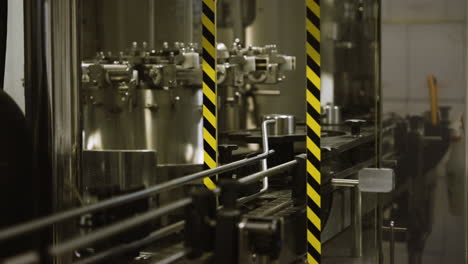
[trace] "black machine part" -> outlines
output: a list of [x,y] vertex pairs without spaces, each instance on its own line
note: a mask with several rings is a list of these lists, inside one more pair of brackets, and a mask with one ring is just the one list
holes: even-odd
[[281,250],[281,227],[280,220],[276,218],[262,217],[246,217],[239,225],[241,232],[246,232],[248,239],[248,245],[250,252],[256,254],[260,256],[267,257],[271,260],[275,260],[279,257]]

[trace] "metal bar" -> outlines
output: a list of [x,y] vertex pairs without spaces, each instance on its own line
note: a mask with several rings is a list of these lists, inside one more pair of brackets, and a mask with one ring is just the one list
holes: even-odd
[[390,231],[393,230],[394,232],[398,232],[403,233],[401,232],[406,232],[408,231],[407,228],[397,227],[393,227],[393,228],[385,226],[381,228],[383,229],[382,230],[386,231]]
[[23,253],[7,259],[3,260],[3,262],[1,263],[8,264],[36,264],[40,262],[40,257],[38,253],[36,252],[31,251],[29,252]]
[[[262,137],[263,149],[264,153],[269,152],[268,131],[267,129],[269,124],[272,124],[277,122],[274,120],[264,120],[262,124]],[[266,176],[263,180],[263,187],[260,191],[260,192],[264,192],[268,190],[268,179]],[[263,159],[262,162],[262,169],[263,171],[267,170],[268,166],[267,163],[267,159]]]
[[332,181],[331,181],[334,186],[345,187],[354,187],[359,185],[359,180],[353,179],[332,179]]
[[128,219],[106,227],[96,231],[88,235],[79,237],[77,238],[52,247],[49,251],[51,256],[60,256],[75,249],[77,249],[85,247],[114,235],[118,234],[145,223],[156,218],[164,215],[170,212],[183,207],[191,203],[193,199],[189,198],[186,198],[173,203],[148,212],[133,218]]
[[[268,191],[269,185],[268,177],[266,175],[265,177],[261,177],[263,178],[263,185],[261,190],[257,193],[238,199],[238,203],[243,204],[255,199]],[[262,142],[264,154],[270,151],[269,149],[268,138],[268,131],[267,129],[269,124],[277,123],[276,122],[276,120],[266,120],[262,122]],[[266,171],[268,169],[267,160],[266,158],[262,160],[262,171]],[[258,179],[259,181],[261,178]]]
[[212,169],[199,172],[194,174],[168,181],[141,191],[103,201],[95,204],[66,211],[59,213],[30,222],[28,222],[12,227],[0,231],[0,242],[11,238],[29,233],[46,227],[59,222],[83,215],[129,203],[137,200],[149,197],[155,194],[173,189],[190,182],[214,175],[230,171],[246,165],[251,164],[266,158],[275,152],[272,150],[268,152],[260,154],[254,157],[248,158],[231,163]]
[[353,214],[352,218],[354,242],[353,249],[353,256],[356,257],[362,257],[363,254],[362,245],[362,198],[361,193],[357,185],[353,189],[353,199]]
[[394,221],[391,221],[390,224],[390,264],[394,264],[395,263],[394,261],[395,245],[394,228]]
[[287,162],[271,168],[264,171],[261,171],[239,179],[240,184],[249,184],[270,176],[283,172],[293,167],[298,164],[298,160],[294,160]]
[[281,91],[279,90],[269,90],[264,89],[260,90],[257,90],[253,92],[254,95],[269,96],[277,96],[281,95]]
[[237,38],[244,44],[246,40],[245,37],[245,31],[243,23],[243,17],[242,0],[231,0],[232,5],[233,23],[234,38]]
[[135,250],[148,245],[164,237],[183,229],[185,225],[185,221],[180,221],[173,224],[162,228],[154,232],[148,236],[140,240],[134,241],[130,243],[118,246],[105,251],[101,252],[90,257],[74,263],[75,264],[89,264],[99,262],[111,257],[119,256]]
[[181,251],[179,252],[174,254],[165,259],[152,263],[153,264],[168,264],[173,263],[181,259],[187,255],[187,252],[185,251]]

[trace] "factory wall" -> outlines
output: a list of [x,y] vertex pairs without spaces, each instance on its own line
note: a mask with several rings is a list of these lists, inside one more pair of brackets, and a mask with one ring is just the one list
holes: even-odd
[[429,110],[429,93],[427,85],[427,76],[433,73],[437,79],[439,88],[439,104],[452,106],[452,119],[459,115],[464,110],[466,83],[466,55],[467,49],[466,0],[382,0],[382,15],[383,19],[382,30],[382,79],[384,106],[384,112],[394,111],[403,114],[419,114]]
[[8,0],[8,11],[7,42],[6,61],[4,85],[4,90],[14,99],[24,112],[25,107],[24,88],[23,84],[24,76],[24,38],[23,5],[23,1],[17,0]]

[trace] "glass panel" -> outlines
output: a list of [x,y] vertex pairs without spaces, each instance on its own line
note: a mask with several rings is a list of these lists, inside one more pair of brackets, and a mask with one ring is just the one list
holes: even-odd
[[424,11],[411,5],[410,3],[383,1],[382,46],[382,68],[384,128],[388,132],[384,138],[384,149],[395,154],[397,183],[396,190],[386,198],[384,220],[384,251],[387,263],[417,264],[446,263],[465,263],[465,194],[466,196],[464,117],[466,98],[466,1],[445,2],[429,1],[424,4]]
[[378,219],[379,213],[378,194],[369,192],[360,192],[357,186],[338,184],[337,180],[347,180],[358,179],[358,173],[361,169],[369,167],[378,167],[379,159],[378,143],[379,121],[379,61],[379,0],[351,0],[333,1],[321,1],[321,72],[322,136],[322,221],[324,226],[322,231],[323,255],[323,263],[378,263]]
[[[275,150],[275,154],[269,158],[266,167],[270,168],[295,159],[295,155],[305,153],[305,2],[301,0],[288,1],[280,0],[218,0],[218,100],[219,125],[221,148],[233,153],[227,156],[220,151],[221,162],[238,160],[262,151],[261,125],[264,120],[274,119],[277,123],[268,125],[268,140],[269,148]],[[239,231],[239,263],[292,263],[298,260],[303,260],[306,250],[306,218],[304,205],[294,205],[291,199],[292,172],[282,172],[268,178],[268,183],[260,181],[240,191],[243,196],[254,195],[260,191],[262,195],[248,203],[239,207],[242,213],[241,222],[245,224]],[[279,220],[282,235],[278,242],[281,246],[281,250],[269,247],[270,253],[257,246],[264,242],[261,238],[248,234],[249,223],[268,222]],[[256,164],[227,175],[221,175],[220,178],[242,177],[266,168]],[[305,190],[305,183],[301,183],[300,188]],[[305,176],[305,168],[300,176]],[[278,210],[271,211],[275,206]]]

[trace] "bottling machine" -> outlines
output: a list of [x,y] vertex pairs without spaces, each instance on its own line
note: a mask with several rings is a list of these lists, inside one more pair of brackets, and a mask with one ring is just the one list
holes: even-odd
[[[51,25],[50,39],[54,44],[50,52],[51,87],[54,122],[53,204],[56,214],[0,231],[0,243],[53,226],[53,243],[8,258],[6,263],[48,263],[54,259],[63,263],[301,263],[307,262],[308,220],[306,177],[306,136],[305,93],[304,18],[296,14],[305,14],[303,1],[262,0],[252,1],[218,1],[218,32],[216,49],[217,119],[217,142],[218,168],[204,169],[203,106],[203,57],[201,21],[206,19],[206,5],[200,1],[168,0],[97,1],[51,0],[46,19],[63,22]],[[407,193],[418,187],[408,184],[429,169],[420,162],[429,147],[436,163],[447,148],[448,121],[445,115],[437,125],[425,123],[425,119],[417,117],[384,116],[382,110],[380,76],[380,2],[372,0],[348,0],[343,1],[323,1],[321,17],[322,90],[321,163],[321,238],[323,263],[359,263],[381,263],[383,256],[382,242],[394,234],[394,229],[387,226],[392,217],[403,213],[405,203],[415,207],[418,201],[407,201]],[[424,235],[409,219],[407,233],[415,240]],[[201,183],[206,176],[215,179],[216,187],[210,191]],[[391,211],[391,217],[384,217],[385,211]]]

